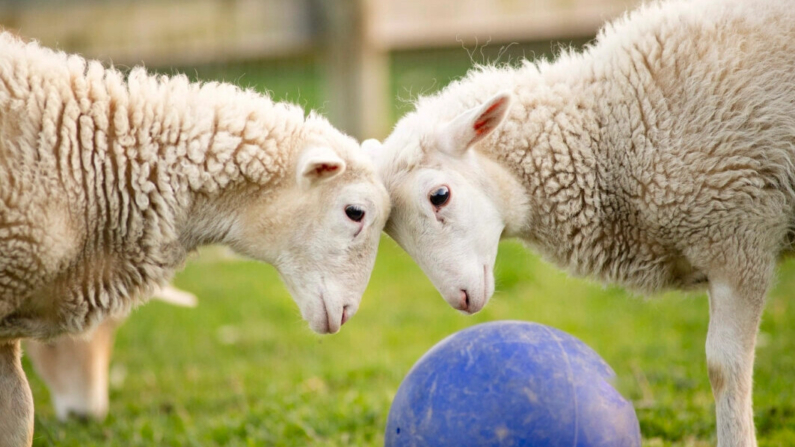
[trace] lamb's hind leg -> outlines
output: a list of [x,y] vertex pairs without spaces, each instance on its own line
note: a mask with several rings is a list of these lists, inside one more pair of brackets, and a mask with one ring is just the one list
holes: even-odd
[[710,319],[706,345],[707,362],[709,377],[716,403],[718,447],[756,447],[756,443],[752,407],[752,381],[755,340],[762,311],[767,284],[767,278],[760,284],[744,285],[739,273],[732,277],[725,275],[710,279],[709,291]]
[[21,364],[21,355],[20,342],[17,340],[12,342],[0,342],[0,447],[26,447],[32,445],[34,418],[34,410],[32,394]]

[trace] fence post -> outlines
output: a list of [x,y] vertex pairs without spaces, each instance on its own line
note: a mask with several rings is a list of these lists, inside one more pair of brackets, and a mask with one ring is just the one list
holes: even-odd
[[321,0],[323,15],[323,47],[327,83],[325,87],[328,94],[327,108],[330,120],[335,126],[359,139],[384,137],[388,131],[389,121],[389,54],[374,41],[371,30],[377,0],[349,0],[325,1]]

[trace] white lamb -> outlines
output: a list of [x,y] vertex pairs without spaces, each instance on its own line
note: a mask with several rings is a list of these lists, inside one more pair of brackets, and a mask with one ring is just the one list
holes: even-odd
[[520,67],[480,67],[434,96],[418,99],[416,110],[403,118],[381,148],[373,140],[365,143],[379,157],[378,168],[392,199],[392,211],[385,230],[415,259],[451,306],[472,314],[483,307],[495,289],[492,271],[500,237],[518,237],[570,272],[624,285],[644,293],[670,289],[706,288],[709,294],[710,320],[706,348],[709,376],[716,402],[719,446],[755,446],[751,392],[755,339],[766,293],[778,258],[791,249],[795,212],[795,6],[791,1],[709,1],[652,3],[604,28],[595,42],[580,54],[564,53],[554,63],[524,64]]
[[186,77],[149,76],[143,69],[134,69],[125,82],[120,72],[86,60],[22,42],[6,33],[0,35],[0,397],[0,446],[30,445],[34,418],[29,389],[20,365],[19,340],[26,337],[43,338],[84,331],[108,316],[122,315],[157,286],[165,283],[191,250],[208,243],[224,244],[243,254],[276,265],[312,330],[331,334],[356,312],[374,262],[380,233],[389,211],[388,196],[370,163],[354,140],[342,134],[317,115],[305,116],[300,107],[272,102],[269,98],[225,84],[191,84]]

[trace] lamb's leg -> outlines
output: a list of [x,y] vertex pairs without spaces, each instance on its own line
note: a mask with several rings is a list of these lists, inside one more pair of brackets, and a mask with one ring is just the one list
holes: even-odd
[[755,342],[767,284],[762,287],[745,287],[738,285],[736,280],[710,280],[709,293],[710,319],[706,345],[707,362],[709,377],[716,403],[718,447],[753,447],[757,445],[755,437],[752,404],[752,380]]
[[32,445],[34,420],[34,410],[32,394],[21,364],[21,357],[20,342],[17,340],[13,342],[0,342],[0,447],[26,447]]

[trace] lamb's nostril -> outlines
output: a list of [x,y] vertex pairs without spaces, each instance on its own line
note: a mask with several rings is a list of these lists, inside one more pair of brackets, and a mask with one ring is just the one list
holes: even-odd
[[342,316],[341,321],[341,325],[344,325],[349,319],[350,318],[349,307],[350,306],[346,305],[343,308]]
[[459,309],[463,311],[467,311],[469,309],[470,301],[469,296],[467,290],[463,289],[461,289],[461,294],[459,306],[460,306]]

